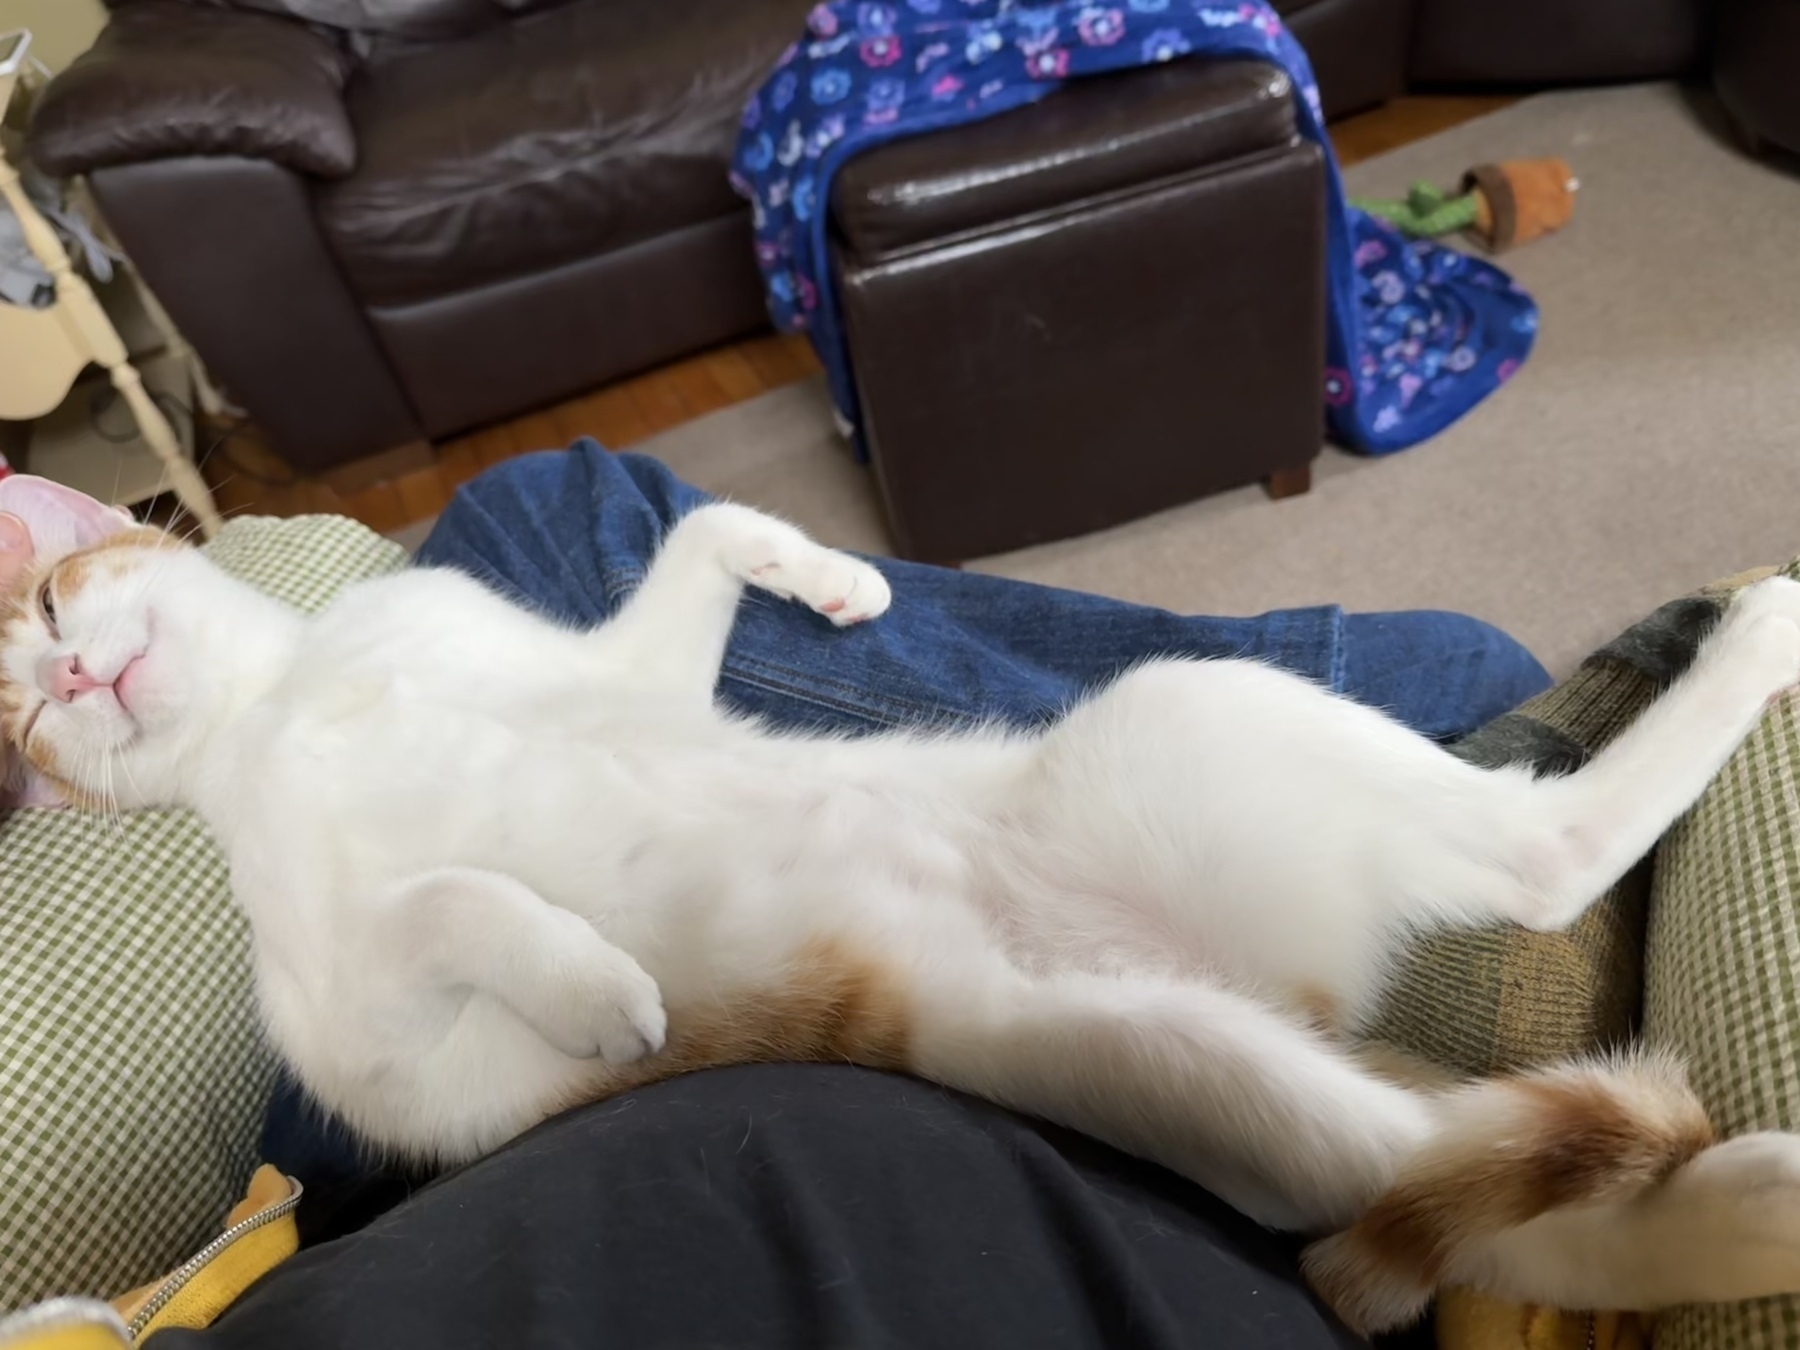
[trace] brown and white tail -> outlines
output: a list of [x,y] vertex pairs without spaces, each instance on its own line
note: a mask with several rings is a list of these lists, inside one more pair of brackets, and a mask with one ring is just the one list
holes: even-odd
[[1403,1166],[1393,1185],[1352,1228],[1309,1246],[1304,1261],[1307,1277],[1321,1297],[1351,1326],[1366,1334],[1406,1325],[1421,1315],[1436,1289],[1450,1283],[1567,1307],[1619,1306],[1607,1298],[1648,1296],[1643,1244],[1629,1240],[1630,1216],[1616,1211],[1656,1188],[1714,1143],[1712,1126],[1673,1059],[1647,1056],[1575,1064],[1458,1089],[1441,1099],[1441,1125],[1431,1142]]

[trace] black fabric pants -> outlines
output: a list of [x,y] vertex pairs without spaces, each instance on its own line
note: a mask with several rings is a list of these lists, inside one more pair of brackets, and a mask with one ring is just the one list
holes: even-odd
[[306,1249],[263,1279],[208,1331],[160,1333],[157,1350],[460,1350],[464,1347],[618,1347],[622,1350],[797,1350],[802,1347],[1145,1350],[1334,1347],[1358,1344],[1302,1287],[1292,1240],[1267,1233],[1195,1185],[1083,1137],[911,1078],[842,1066],[776,1065],[730,1068],[686,1076],[555,1118],[483,1161],[433,1182],[357,1231]]

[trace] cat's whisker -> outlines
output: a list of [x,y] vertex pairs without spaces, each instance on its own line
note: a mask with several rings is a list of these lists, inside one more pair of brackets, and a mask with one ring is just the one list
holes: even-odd
[[118,822],[116,802],[112,787],[112,757],[104,745],[94,747],[90,775],[91,783],[88,790],[98,798],[101,817],[108,827],[119,825],[114,834],[122,834],[122,823]]
[[123,844],[125,829],[114,786],[114,759],[109,753],[103,753],[101,761],[104,772],[105,795],[103,799],[103,807],[111,824],[113,836],[116,842]]
[[[121,757],[117,761],[132,789],[135,801],[141,804],[147,799],[132,773],[128,759]],[[115,795],[115,809],[118,803]]]

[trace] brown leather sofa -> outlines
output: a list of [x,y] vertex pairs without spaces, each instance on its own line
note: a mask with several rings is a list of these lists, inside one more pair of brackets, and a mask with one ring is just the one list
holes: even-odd
[[1800,22],[1800,0],[1725,0],[1720,5],[1713,54],[1713,78],[1718,94],[1748,145],[1757,152],[1773,147],[1791,154],[1800,154]]
[[[744,207],[724,181],[740,104],[801,24],[811,0],[119,0],[98,44],[49,85],[33,120],[30,151],[53,174],[85,173],[116,234],[218,377],[298,468],[315,472],[413,441],[441,438],[750,331],[765,322]],[[1478,83],[1650,77],[1688,70],[1700,59],[1700,0],[1280,0],[1294,30],[1312,55],[1331,116],[1375,104],[1418,82]]]

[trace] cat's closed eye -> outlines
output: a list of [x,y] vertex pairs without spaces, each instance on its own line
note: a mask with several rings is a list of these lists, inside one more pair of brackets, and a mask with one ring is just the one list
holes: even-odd
[[39,588],[38,603],[46,623],[53,637],[57,636],[57,617],[51,581],[47,579]]

